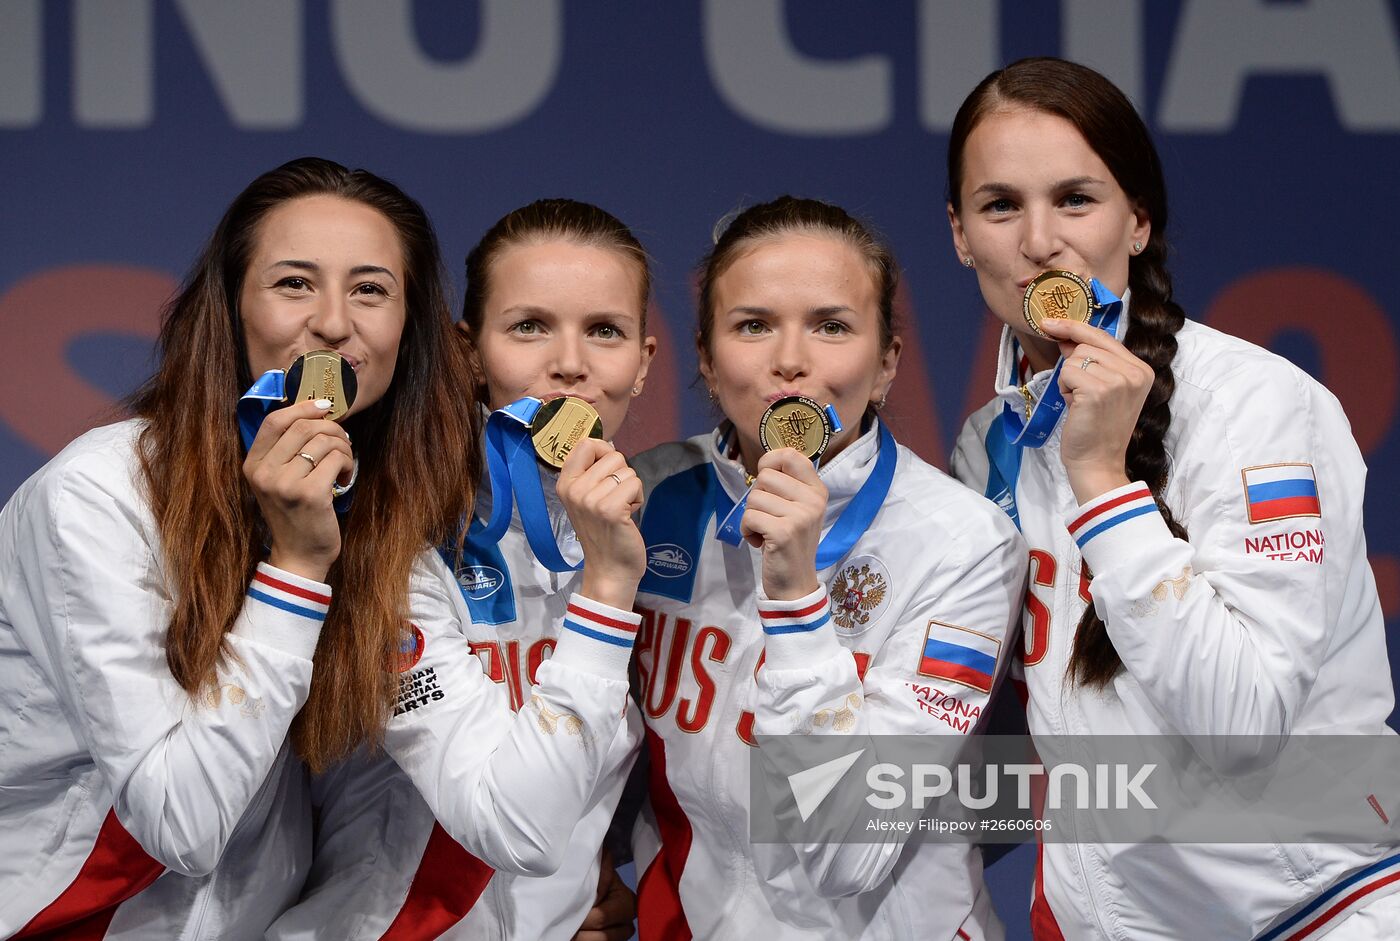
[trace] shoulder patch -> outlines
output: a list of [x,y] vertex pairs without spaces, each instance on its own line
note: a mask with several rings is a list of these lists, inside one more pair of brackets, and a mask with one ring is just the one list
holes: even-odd
[[1309,463],[1281,463],[1248,467],[1241,470],[1248,520],[1252,524],[1298,517],[1321,517],[1320,500],[1313,466]]
[[425,639],[420,629],[410,622],[406,624],[407,629],[403,632],[395,658],[395,668],[398,673],[404,673],[413,669],[421,659],[425,648]]
[[837,633],[846,636],[858,635],[873,626],[889,607],[892,587],[886,567],[876,557],[865,555],[856,557],[843,567],[831,582],[830,593],[832,617]]
[[990,693],[1001,647],[999,639],[978,631],[930,619],[917,671],[919,675],[960,684],[985,693]]

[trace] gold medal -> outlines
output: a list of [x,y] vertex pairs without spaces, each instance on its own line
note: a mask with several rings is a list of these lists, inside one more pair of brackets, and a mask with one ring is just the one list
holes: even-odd
[[766,452],[782,448],[794,448],[813,461],[819,458],[826,448],[831,438],[832,428],[828,417],[816,402],[803,396],[787,396],[776,401],[766,410],[760,421],[759,438]]
[[1064,319],[1087,323],[1091,314],[1098,306],[1086,281],[1072,272],[1061,270],[1049,270],[1040,274],[1027,286],[1023,298],[1023,314],[1026,322],[1034,333],[1042,337],[1048,336],[1039,327],[1045,320]]
[[340,354],[330,350],[317,350],[302,354],[286,370],[284,389],[287,395],[287,403],[321,399],[332,401],[332,406],[326,417],[337,421],[346,414],[353,403],[357,392],[357,383],[354,370]]
[[540,407],[531,423],[531,438],[537,455],[541,461],[557,469],[561,468],[577,442],[586,437],[602,439],[603,435],[601,421],[594,407],[580,398],[565,396],[549,400]]

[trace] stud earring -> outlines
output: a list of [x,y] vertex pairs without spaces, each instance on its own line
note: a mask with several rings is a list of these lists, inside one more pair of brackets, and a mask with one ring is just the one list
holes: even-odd
[[1143,247],[1141,241],[1135,241],[1133,245],[1133,251],[1135,254],[1141,252]]
[[635,396],[639,395],[641,390],[635,386],[631,390],[631,395]]
[[971,268],[975,265],[972,256],[966,256],[962,259],[964,267]]

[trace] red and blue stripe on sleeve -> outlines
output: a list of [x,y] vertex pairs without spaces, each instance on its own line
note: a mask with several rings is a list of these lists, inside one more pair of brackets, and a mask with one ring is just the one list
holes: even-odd
[[830,620],[830,606],[828,594],[824,590],[815,602],[809,597],[793,601],[776,601],[760,598],[758,608],[764,633],[768,635],[801,634],[815,631]]
[[1145,483],[1135,483],[1122,492],[1110,492],[1100,502],[1086,510],[1069,525],[1069,532],[1081,549],[1094,537],[1129,520],[1151,513],[1158,513],[1154,497]]
[[563,628],[600,642],[619,647],[631,648],[635,642],[637,630],[641,622],[640,615],[622,611],[574,593],[570,599],[563,622]]
[[265,563],[259,563],[247,596],[261,603],[319,623],[324,622],[331,598],[329,593],[320,584],[292,575]]

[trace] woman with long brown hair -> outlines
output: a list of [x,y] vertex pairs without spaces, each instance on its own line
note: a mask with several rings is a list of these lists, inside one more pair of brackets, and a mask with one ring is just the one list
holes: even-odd
[[[960,262],[974,273],[987,307],[1003,324],[996,398],[968,419],[953,459],[954,473],[1006,509],[1027,538],[1031,562],[1023,651],[1030,731],[1038,737],[1087,735],[1186,736],[1191,746],[1172,772],[1227,778],[1270,766],[1292,737],[1320,732],[1383,735],[1393,702],[1382,620],[1361,529],[1365,467],[1336,398],[1298,368],[1265,350],[1185,318],[1167,269],[1167,201],[1163,170],[1148,130],[1125,95],[1096,71],[1061,59],[1024,59],[986,77],[965,100],[953,124],[948,157],[948,216]],[[1155,833],[1141,843],[1044,842],[1031,912],[1036,938],[1226,937],[1277,940],[1294,937],[1385,938],[1400,936],[1400,895],[1400,856],[1382,804],[1394,781],[1375,787],[1375,818],[1364,805],[1368,788],[1357,779],[1356,803],[1375,827],[1352,844],[1182,844]],[[1272,546],[1315,546],[1316,551],[1272,551]]]
[[[469,482],[477,438],[471,410],[449,394],[461,366],[443,301],[436,240],[423,210],[390,182],[322,160],[302,158],[258,177],[233,201],[163,318],[158,371],[131,400],[133,418],[86,433],[25,483],[0,515],[0,620],[3,780],[0,935],[56,937],[81,927],[95,937],[255,937],[294,896],[307,861],[310,814],[297,755],[321,767],[384,728],[395,686],[386,665],[400,640],[410,568],[424,546],[449,531],[467,495],[435,486],[444,475]],[[338,423],[327,418],[345,402],[301,401],[267,415],[245,449],[234,407],[255,378],[317,348],[336,351],[353,372],[359,392]],[[353,480],[349,510],[338,519],[332,489]],[[430,448],[426,427],[447,447]]]

